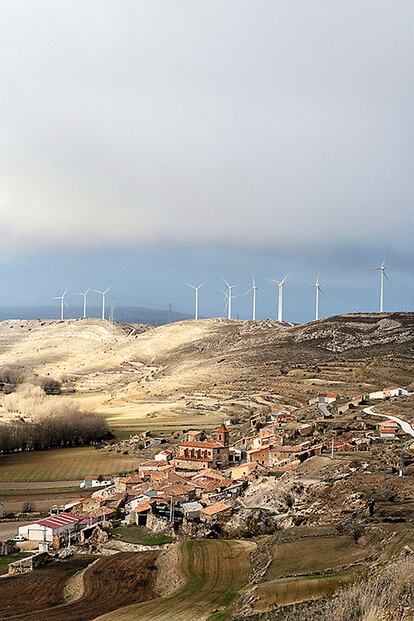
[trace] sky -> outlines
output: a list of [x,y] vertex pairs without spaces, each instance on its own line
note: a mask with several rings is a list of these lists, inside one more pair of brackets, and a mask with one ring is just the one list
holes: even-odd
[[161,0],[0,0],[0,306],[46,305],[67,286],[71,295],[88,286],[100,289],[110,285],[119,304],[164,307],[171,302],[178,311],[193,312],[193,292],[186,284],[207,281],[199,299],[202,316],[224,315],[223,278],[240,286],[234,304],[235,317],[250,318],[251,296],[240,297],[248,288],[253,274],[258,283],[258,318],[276,316],[275,289],[269,279],[290,275],[285,291],[285,318],[305,322],[313,317],[314,290],[308,288],[321,274],[321,315],[378,310],[379,274],[370,270],[386,259],[390,282],[386,281],[385,310],[413,310],[414,300],[413,200],[414,192],[414,3],[396,0]]

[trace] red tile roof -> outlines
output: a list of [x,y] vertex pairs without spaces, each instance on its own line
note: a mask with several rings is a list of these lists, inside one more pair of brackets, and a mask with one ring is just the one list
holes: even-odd
[[224,448],[224,445],[220,443],[212,441],[183,441],[185,442],[181,442],[179,446],[181,446],[193,448],[207,448],[213,449]]
[[207,516],[212,516],[225,511],[232,509],[231,505],[224,502],[218,502],[204,508],[201,512],[203,514]]

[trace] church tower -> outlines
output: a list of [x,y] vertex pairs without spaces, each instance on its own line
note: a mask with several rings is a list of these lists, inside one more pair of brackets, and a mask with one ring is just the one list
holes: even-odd
[[227,447],[229,446],[229,431],[225,424],[223,422],[216,430],[216,437],[217,441]]

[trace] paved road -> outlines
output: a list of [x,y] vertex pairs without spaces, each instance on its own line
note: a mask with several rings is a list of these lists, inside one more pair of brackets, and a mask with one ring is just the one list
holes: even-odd
[[372,406],[363,409],[363,412],[369,415],[377,416],[386,418],[395,422],[400,425],[400,426],[404,432],[414,437],[414,428],[408,422],[401,419],[392,415],[386,415],[381,413],[375,412]]

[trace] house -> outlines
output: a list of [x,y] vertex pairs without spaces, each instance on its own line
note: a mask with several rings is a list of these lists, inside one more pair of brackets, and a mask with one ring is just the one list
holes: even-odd
[[80,483],[80,487],[87,489],[98,487],[106,487],[112,484],[113,480],[113,477],[98,475],[94,475],[92,476],[88,476]]
[[138,472],[140,476],[145,475],[151,472],[152,471],[157,471],[164,467],[166,465],[165,461],[161,460],[159,460],[153,459],[155,460],[150,460],[143,462],[142,463],[138,465]]
[[18,534],[24,537],[30,541],[37,541],[42,542],[55,543],[57,538],[68,536],[72,533],[78,530],[78,524],[82,519],[77,515],[66,513],[57,515],[51,516],[44,519],[19,527]]
[[170,462],[173,456],[173,452],[169,449],[165,449],[154,456],[154,460],[163,462],[168,463]]
[[387,421],[382,421],[377,424],[377,429],[379,430],[381,439],[396,439],[397,433],[399,429],[399,425],[394,421],[390,420],[385,420]]
[[250,427],[255,430],[259,426],[265,425],[266,423],[266,415],[259,412],[255,413],[250,416]]
[[191,502],[183,503],[181,506],[183,513],[184,518],[188,520],[193,520],[199,518],[204,505],[197,501],[193,501]]
[[330,393],[322,393],[318,395],[318,401],[319,403],[330,404],[336,402],[339,396],[335,393],[328,392]]
[[4,518],[6,512],[5,511],[5,507],[1,502],[0,505],[0,519]]
[[310,441],[305,441],[296,445],[275,445],[270,449],[269,458],[271,465],[287,459],[298,459],[302,461],[314,455],[320,455],[322,450],[322,444],[314,444]]
[[256,478],[259,474],[263,474],[266,472],[266,468],[260,464],[256,462],[250,462],[235,466],[231,471],[231,476],[232,480],[236,480],[252,478]]
[[375,392],[369,393],[369,400],[380,400],[395,397],[407,396],[410,393],[405,389],[401,388],[392,386]]
[[229,447],[229,464],[239,463],[242,461],[243,455],[243,451],[241,448],[233,447]]
[[271,448],[268,446],[263,447],[251,449],[247,451],[247,462],[256,462],[263,466],[269,466],[269,455]]
[[291,422],[295,422],[296,421],[296,417],[292,414],[286,410],[282,410],[277,412],[272,412],[270,416],[271,421],[275,423],[277,427],[282,427],[286,425]]
[[305,424],[301,424],[298,428],[298,432],[300,436],[308,436],[313,434],[314,427],[313,424],[309,423],[303,423]]
[[231,505],[225,502],[217,502],[202,509],[200,513],[200,519],[207,522],[222,522],[227,520],[231,515],[233,510]]
[[152,509],[151,504],[146,500],[142,500],[135,508],[133,511],[135,518],[135,522],[137,526],[147,526],[148,521],[148,517]]

